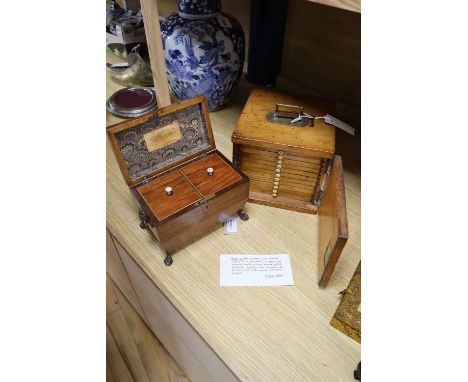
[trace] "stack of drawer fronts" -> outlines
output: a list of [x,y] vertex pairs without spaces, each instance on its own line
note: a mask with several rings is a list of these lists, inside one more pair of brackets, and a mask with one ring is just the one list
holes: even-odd
[[262,150],[255,148],[246,146],[241,148],[241,156],[242,158],[240,168],[250,179],[251,183],[251,191],[256,193],[269,194],[274,198],[278,197],[292,199],[305,202],[311,202],[317,190],[319,180],[322,168],[322,158],[300,156],[282,150],[274,151]]

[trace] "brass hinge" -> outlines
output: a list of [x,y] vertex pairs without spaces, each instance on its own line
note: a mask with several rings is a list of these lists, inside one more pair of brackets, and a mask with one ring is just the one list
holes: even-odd
[[316,191],[313,198],[312,203],[314,205],[319,208],[325,191],[326,183],[327,185],[327,180],[332,168],[333,160],[329,159],[328,159],[323,171],[321,182]]

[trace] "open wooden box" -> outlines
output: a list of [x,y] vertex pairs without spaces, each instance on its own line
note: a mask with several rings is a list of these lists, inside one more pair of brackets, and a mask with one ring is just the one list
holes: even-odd
[[172,265],[172,254],[210,231],[218,225],[237,214],[245,221],[249,218],[242,210],[248,198],[249,186],[249,179],[229,162],[216,148],[206,102],[202,95],[155,111],[140,117],[108,127],[108,134],[111,140],[114,152],[125,180],[139,203],[141,227],[150,229],[166,253],[165,264]]
[[253,89],[232,135],[233,149],[233,164],[250,178],[249,202],[318,215],[319,235],[318,262],[320,286],[326,286],[348,237],[346,205],[341,157],[335,155],[335,127],[319,119],[291,122],[303,112],[315,117],[333,113],[334,103],[322,98],[297,96],[269,89]]

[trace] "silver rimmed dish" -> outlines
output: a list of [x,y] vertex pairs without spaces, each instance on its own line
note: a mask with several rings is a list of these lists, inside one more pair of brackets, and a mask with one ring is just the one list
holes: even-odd
[[106,109],[112,114],[120,117],[129,118],[140,116],[157,108],[156,95],[153,89],[145,87],[127,87],[116,92],[106,101]]

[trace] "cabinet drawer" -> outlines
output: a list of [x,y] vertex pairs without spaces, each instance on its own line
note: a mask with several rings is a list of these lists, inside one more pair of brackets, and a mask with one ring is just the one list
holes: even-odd
[[120,246],[118,248],[119,254],[131,280],[142,306],[150,328],[171,355],[185,372],[192,382],[239,382],[238,378],[232,373],[215,352],[195,330],[185,318],[172,304],[140,267],[136,263],[124,248]]
[[251,190],[274,197],[281,197],[306,202],[311,202],[322,170],[322,159],[318,157],[310,157],[302,156],[282,150],[272,151],[249,147],[241,147],[240,169],[247,174],[251,180]]

